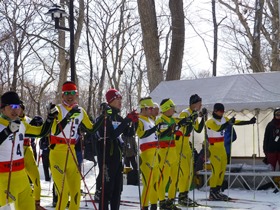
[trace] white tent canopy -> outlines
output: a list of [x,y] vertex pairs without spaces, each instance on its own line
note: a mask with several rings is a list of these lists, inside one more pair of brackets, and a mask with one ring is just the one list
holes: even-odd
[[[238,138],[234,143],[232,149],[232,155],[237,156],[250,156],[254,154],[258,156],[263,156],[262,148],[262,144],[265,128],[267,124],[272,118],[273,109],[280,106],[280,72],[271,72],[269,73],[243,74],[237,75],[187,80],[163,81],[150,94],[154,101],[160,104],[161,100],[167,98],[171,98],[176,105],[177,112],[180,112],[189,106],[189,99],[191,95],[198,94],[202,99],[203,107],[206,107],[210,112],[213,108],[214,104],[218,102],[224,104],[228,116],[236,113],[236,119],[247,120],[254,116],[257,116],[257,125],[235,126]],[[195,147],[199,150],[203,141],[203,134],[195,134]]]
[[174,102],[178,110],[176,111],[180,111],[188,106],[189,102],[189,97],[193,94],[198,94],[203,100],[203,104],[207,109],[212,110],[214,103],[220,102],[224,104],[226,110],[232,110],[236,111],[260,109],[265,110],[269,108],[274,108],[280,105],[280,72],[275,72],[271,73],[242,74],[229,76],[215,77],[198,79],[188,80],[182,80],[164,81],[159,84],[150,94],[154,101],[160,103],[163,98],[171,98]]

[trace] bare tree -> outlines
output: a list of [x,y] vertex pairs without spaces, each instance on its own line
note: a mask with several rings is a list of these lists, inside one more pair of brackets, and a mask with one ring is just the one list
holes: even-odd
[[180,79],[181,75],[182,65],[184,52],[185,34],[185,24],[184,19],[183,1],[181,0],[170,0],[169,3],[169,7],[171,12],[172,24],[171,28],[172,30],[172,39],[170,53],[169,59],[168,68],[166,76],[166,80],[176,80]]
[[261,33],[262,22],[263,10],[264,0],[256,0],[255,4],[255,8],[254,27],[253,37],[252,50],[252,58],[250,64],[251,62],[251,67],[253,70],[253,72],[263,72],[264,70],[261,57],[261,52],[260,54],[261,48],[261,39],[260,41]]
[[162,67],[159,50],[159,40],[157,23],[155,3],[154,0],[147,0],[143,1],[141,0],[137,0],[139,16],[140,16],[141,24],[143,39],[143,44],[144,48],[147,67],[147,71],[150,91],[154,90],[159,83],[163,80],[163,72]]

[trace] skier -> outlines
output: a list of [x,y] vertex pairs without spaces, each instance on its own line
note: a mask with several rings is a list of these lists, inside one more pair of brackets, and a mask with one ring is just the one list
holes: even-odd
[[[41,191],[40,176],[39,172],[34,155],[33,149],[31,145],[33,141],[33,145],[36,138],[32,138],[24,137],[24,161],[25,169],[29,178],[30,178],[33,185],[34,190],[33,190],[36,206],[36,210],[41,210],[46,209],[40,206],[40,199]],[[19,116],[22,122],[23,121],[33,126],[40,126],[43,124],[43,120],[41,117],[35,116],[31,121],[31,118],[25,115],[25,111],[24,113],[25,108],[24,103],[20,104],[20,114]]]
[[179,195],[178,203],[183,206],[194,206],[198,205],[191,199],[190,199],[188,195],[192,181],[193,177],[193,173],[194,159],[192,149],[190,146],[190,135],[193,128],[196,132],[200,133],[204,126],[204,115],[207,115],[207,109],[203,108],[202,118],[199,124],[197,117],[202,105],[202,99],[196,94],[190,96],[189,101],[189,107],[181,112],[179,116],[181,118],[191,117],[192,123],[187,127],[185,126],[181,128],[181,132],[185,132],[185,136],[181,136],[178,141],[174,142],[176,143],[177,156],[180,157],[181,155],[180,165],[178,165],[179,169],[175,169],[180,173],[175,175],[177,176],[172,178],[177,181],[178,181]]
[[140,168],[142,176],[143,190],[142,188],[141,202],[142,210],[149,210],[149,201],[151,205],[150,210],[157,210],[157,203],[158,199],[157,192],[157,183],[159,174],[158,171],[158,162],[157,158],[158,143],[158,139],[156,134],[157,126],[155,126],[155,122],[151,119],[153,108],[154,105],[151,97],[148,97],[140,99],[140,110],[138,126],[136,132],[139,138],[139,145],[141,151],[140,158]]
[[70,201],[69,210],[75,210],[79,209],[81,192],[80,193],[81,181],[80,183],[81,178],[79,169],[77,163],[77,159],[74,147],[77,141],[78,135],[78,127],[81,126],[89,131],[94,132],[94,127],[85,110],[77,104],[78,93],[76,84],[71,81],[66,81],[62,86],[62,103],[57,105],[59,112],[56,119],[53,124],[50,139],[50,153],[49,157],[52,175],[58,196],[58,200],[56,205],[56,209],[65,209],[68,202],[68,195],[70,195]]
[[255,116],[248,121],[243,121],[235,120],[235,117],[230,118],[224,117],[224,105],[220,103],[216,103],[213,109],[212,118],[206,121],[207,132],[209,147],[210,157],[209,157],[211,164],[212,169],[212,173],[210,179],[210,191],[209,200],[221,200],[226,201],[230,199],[227,195],[221,193],[221,187],[223,182],[226,169],[227,161],[227,156],[224,145],[224,132],[228,125],[244,125],[253,124],[257,122]]
[[[156,125],[159,126],[159,131],[157,132],[159,141],[159,149],[158,153],[159,167],[158,195],[160,203],[160,209],[173,210],[177,210],[181,209],[174,205],[176,192],[175,191],[176,185],[176,181],[172,178],[177,175],[176,166],[178,159],[175,146],[175,135],[177,128],[177,122],[179,127],[183,125],[187,125],[188,118],[186,118],[179,120],[173,117],[173,115],[175,112],[175,104],[171,99],[167,98],[162,100],[160,104],[160,108],[162,113],[156,121]],[[169,181],[170,178],[170,184],[168,192],[168,200],[165,200],[165,188]]]
[[[135,129],[135,126],[133,124],[138,122],[138,114],[134,111],[128,114],[126,118],[123,119],[119,114],[122,106],[122,97],[118,90],[114,89],[109,89],[106,94],[106,100],[108,104],[103,104],[102,113],[98,118],[98,120],[102,120],[98,130],[99,140],[97,141],[98,165],[102,167],[99,168],[102,182],[101,186],[101,195],[99,205],[99,210],[108,210],[108,206],[110,202],[110,210],[119,210],[120,204],[120,199],[122,188],[122,179],[123,181],[122,173],[123,169],[122,160],[122,152],[123,142],[120,136],[123,132],[127,137],[129,133],[129,129]],[[103,147],[105,142],[105,148]]]
[[267,124],[265,131],[263,145],[263,149],[265,156],[267,159],[267,164],[271,164],[272,167],[274,171],[275,171],[277,164],[280,166],[280,120],[280,108],[276,108],[274,111],[273,115],[273,119]]
[[48,111],[48,118],[42,126],[30,126],[27,122],[19,120],[20,110],[20,105],[22,102],[16,92],[8,91],[1,96],[1,105],[0,128],[0,206],[4,206],[8,203],[14,202],[15,208],[17,210],[21,210],[25,209],[32,210],[36,209],[34,198],[32,196],[31,189],[24,165],[24,152],[23,147],[24,137],[38,137],[46,135],[50,130],[54,118],[58,111],[55,106],[50,107]]

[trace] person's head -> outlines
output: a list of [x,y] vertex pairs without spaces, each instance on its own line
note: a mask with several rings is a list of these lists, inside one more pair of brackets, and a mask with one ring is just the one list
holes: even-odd
[[159,114],[159,105],[156,103],[154,103],[153,110],[152,109],[152,114],[151,114],[155,119]]
[[20,113],[20,105],[22,102],[19,97],[17,93],[13,91],[7,91],[9,92],[5,92],[1,97],[1,110],[2,114],[6,116],[7,117],[12,120],[16,120],[19,117]]
[[64,103],[68,106],[72,106],[76,104],[77,102],[77,98],[78,94],[77,87],[75,83],[71,81],[66,81],[62,86],[62,98]]
[[189,100],[189,105],[191,110],[194,111],[199,111],[201,109],[202,103],[202,98],[200,97],[196,94],[193,95],[192,94]]
[[43,125],[43,118],[41,116],[35,115],[37,116],[34,116],[32,120],[31,120],[29,124],[33,126],[39,126]]
[[222,117],[224,113],[225,109],[223,104],[221,103],[216,103],[215,105],[214,103],[213,112],[214,114],[219,117]]
[[175,113],[175,103],[169,98],[165,98],[167,99],[163,99],[160,104],[160,108],[162,113],[167,116],[170,117]]
[[274,118],[278,120],[280,120],[280,107],[279,107],[275,109],[274,112]]
[[140,110],[141,110],[141,114],[148,117],[152,115],[152,111],[153,111],[154,104],[151,97],[144,97],[146,98],[141,98],[139,102]]
[[106,95],[105,95],[107,103],[112,107],[117,109],[120,110],[122,106],[122,97],[119,91],[115,89],[109,89],[106,93]]

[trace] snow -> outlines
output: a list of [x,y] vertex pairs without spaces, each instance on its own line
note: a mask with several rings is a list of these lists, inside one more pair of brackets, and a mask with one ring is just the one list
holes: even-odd
[[[280,209],[280,204],[279,193],[273,193],[274,189],[271,189],[259,191],[252,191],[241,189],[236,189],[225,190],[224,193],[232,198],[240,199],[233,202],[211,201],[205,200],[208,196],[209,192],[209,187],[205,188],[206,189],[190,191],[189,195],[192,199],[194,195],[196,201],[201,204],[206,206],[194,207],[196,208],[190,207],[189,208],[183,207],[179,207],[183,210],[190,209],[197,209],[195,210],[204,209],[232,209],[230,210],[241,209],[268,210],[274,209],[275,210]],[[139,190],[137,186],[128,185],[124,185],[121,200],[127,201],[131,202],[125,205],[121,205],[120,210],[140,210],[139,199]],[[41,162],[39,168],[41,179],[42,192],[41,203],[42,206],[50,210],[55,208],[51,208],[52,202],[52,181],[50,182],[44,180],[44,175]],[[94,167],[91,171],[87,172],[93,165],[93,163],[89,161],[85,160],[83,164],[83,174],[87,174],[85,178],[86,184],[92,195],[95,191],[95,181],[98,171],[98,166]],[[87,206],[88,209],[95,209],[90,201],[90,196],[81,196],[81,209]],[[87,191],[86,190],[82,181],[82,187],[83,191]],[[98,209],[98,205],[96,202],[96,206]]]

